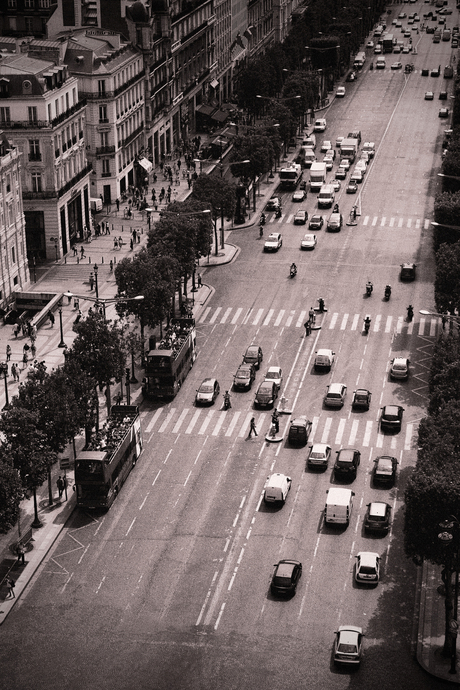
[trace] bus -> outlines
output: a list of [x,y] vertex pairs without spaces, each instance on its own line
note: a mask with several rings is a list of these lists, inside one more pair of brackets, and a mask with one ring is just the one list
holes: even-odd
[[391,53],[393,52],[394,40],[393,35],[388,33],[384,35],[382,43],[383,47],[383,53]]
[[295,189],[302,178],[303,174],[302,166],[299,164],[294,164],[288,167],[280,169],[280,183],[282,189]]
[[79,453],[75,462],[75,487],[78,506],[90,509],[102,508],[107,509],[111,506],[124,482],[137,461],[143,449],[143,443],[138,406],[114,405],[108,418],[102,430],[94,436],[85,450]]
[[149,351],[146,359],[145,376],[142,390],[145,397],[153,399],[173,399],[177,393],[191,368],[197,356],[195,320],[190,317],[172,319],[170,328],[163,339],[156,348]]
[[354,63],[354,68],[359,70],[363,67],[366,60],[366,56],[365,52],[358,52],[355,58]]

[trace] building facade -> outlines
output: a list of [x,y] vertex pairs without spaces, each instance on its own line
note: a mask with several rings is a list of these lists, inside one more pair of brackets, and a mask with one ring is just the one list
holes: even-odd
[[2,313],[7,313],[14,293],[24,288],[29,283],[29,273],[26,246],[25,221],[23,209],[21,178],[21,155],[18,149],[12,146],[4,133],[0,129],[0,309]]
[[[22,154],[21,177],[29,263],[59,258],[69,251],[72,245],[84,239],[90,227],[89,194],[89,176],[91,168],[86,159],[85,142],[85,118],[86,102],[79,98],[77,78],[70,76],[59,56],[63,46],[59,42],[21,41],[17,49],[23,52],[4,53],[0,65],[0,125],[11,142]],[[0,43],[3,49],[8,39],[2,38]]]

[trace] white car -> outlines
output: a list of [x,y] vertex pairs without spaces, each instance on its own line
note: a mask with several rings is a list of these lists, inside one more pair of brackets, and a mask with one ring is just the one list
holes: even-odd
[[280,233],[271,233],[265,242],[264,246],[264,250],[267,252],[271,251],[272,252],[276,252],[282,245],[282,237]]
[[336,97],[342,98],[343,97],[344,97],[346,92],[345,87],[341,86],[342,87],[338,87],[336,93]]
[[306,234],[302,240],[301,241],[301,249],[307,250],[314,249],[317,243],[317,236],[314,234]]
[[355,170],[361,170],[364,176],[367,169],[367,164],[365,160],[361,159],[357,161],[354,171]]
[[378,553],[370,552],[359,552],[356,557],[355,581],[359,583],[377,585],[379,581],[379,576],[380,558]]
[[349,625],[344,625],[339,627],[335,634],[336,636],[335,640],[333,658],[335,663],[340,664],[347,664],[360,665],[362,654],[362,642],[364,635],[361,627]]
[[273,381],[276,385],[279,391],[281,385],[283,379],[281,367],[276,366],[272,366],[268,368],[265,376],[265,380]]
[[350,167],[350,160],[345,158],[340,161],[339,167],[344,169],[347,171],[348,171]]
[[363,171],[359,169],[355,169],[351,175],[350,177],[350,181],[354,181],[358,184],[362,183],[364,176]]
[[332,146],[331,141],[327,140],[324,140],[321,146],[320,152],[325,153],[332,148]]
[[295,202],[301,202],[306,198],[306,194],[305,190],[297,190],[293,193],[292,197],[292,201]]
[[322,132],[326,130],[327,126],[326,120],[325,118],[321,118],[321,119],[316,120],[314,126],[314,132]]
[[340,148],[341,144],[345,137],[343,136],[338,136],[335,143],[336,147]]

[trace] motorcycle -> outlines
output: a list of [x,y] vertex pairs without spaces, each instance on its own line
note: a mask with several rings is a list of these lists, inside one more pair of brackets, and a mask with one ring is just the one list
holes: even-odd
[[263,226],[264,225],[260,224],[259,229],[259,237],[262,238],[264,233],[263,230]]
[[262,213],[260,219],[260,225],[265,225],[266,219],[265,215],[266,214]]
[[370,297],[373,291],[373,286],[372,282],[369,281],[366,285],[366,293],[367,297]]
[[333,213],[339,213],[339,205],[337,204],[335,204],[333,208]]
[[320,313],[324,313],[326,311],[325,307],[325,303],[323,298],[318,298],[318,301],[319,305],[318,310]]
[[279,207],[280,208],[276,209],[276,213],[275,214],[276,218],[281,218],[282,212],[281,208]]
[[292,264],[290,268],[290,278],[294,278],[296,276],[297,272],[297,268],[295,264]]
[[385,287],[384,296],[385,301],[389,301],[391,294],[391,286],[388,285]]
[[368,334],[369,332],[370,327],[371,323],[371,319],[369,316],[366,316],[365,320],[364,318],[364,328],[365,334]]
[[370,68],[369,68],[371,72],[374,68],[374,66],[372,62],[370,65]]
[[231,408],[230,395],[227,393],[225,393],[224,396],[224,409],[225,411]]
[[412,305],[409,305],[408,309],[407,307],[407,318],[409,322],[412,321],[414,315],[414,311]]

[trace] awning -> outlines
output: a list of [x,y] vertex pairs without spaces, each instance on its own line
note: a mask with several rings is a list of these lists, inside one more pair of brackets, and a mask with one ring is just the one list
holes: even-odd
[[229,114],[228,112],[225,112],[221,110],[217,110],[211,114],[211,119],[215,120],[219,122],[223,122],[228,118]]
[[214,89],[219,85],[219,81],[217,79],[213,79],[210,84],[210,86]]
[[152,163],[149,160],[144,157],[144,158],[139,159],[139,163],[149,174],[153,167]]
[[214,110],[215,108],[211,106],[203,104],[201,104],[196,107],[196,112],[206,116],[210,116]]

